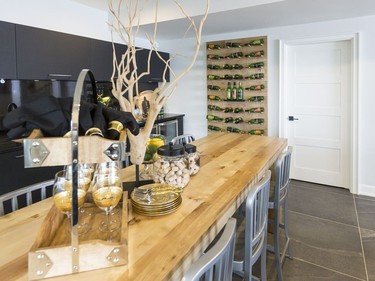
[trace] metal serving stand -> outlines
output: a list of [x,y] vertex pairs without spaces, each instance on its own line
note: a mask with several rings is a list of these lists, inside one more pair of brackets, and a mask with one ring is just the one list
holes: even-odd
[[[71,137],[54,137],[44,138],[39,130],[35,130],[28,138],[23,140],[25,160],[25,167],[29,168],[34,167],[67,165],[71,163],[73,172],[72,185],[72,214],[70,222],[71,229],[70,236],[70,246],[63,234],[67,231],[65,217],[53,205],[40,229],[36,240],[29,253],[29,280],[35,280],[96,269],[120,265],[128,264],[127,221],[127,194],[123,195],[121,218],[121,227],[118,240],[109,242],[101,240],[95,236],[94,230],[83,241],[79,241],[78,230],[78,219],[79,215],[77,191],[78,187],[78,164],[83,163],[97,163],[115,161],[122,161],[126,159],[126,138],[125,131],[121,132],[119,141],[115,141],[95,136],[78,136],[80,103],[81,97],[86,76],[88,75],[95,94],[95,81],[93,73],[87,69],[83,69],[79,75],[76,86],[73,99],[71,122]],[[95,223],[94,216],[90,222]],[[92,203],[89,208],[95,208]]]

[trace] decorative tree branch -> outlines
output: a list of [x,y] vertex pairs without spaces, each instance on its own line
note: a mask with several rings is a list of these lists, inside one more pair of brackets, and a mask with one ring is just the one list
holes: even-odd
[[[117,33],[123,42],[127,45],[127,49],[119,61],[116,58],[115,48],[113,48],[113,71],[111,79],[112,83],[112,95],[118,99],[122,111],[128,111],[135,115],[136,101],[139,97],[138,83],[143,76],[150,74],[150,62],[152,53],[165,63],[162,82],[160,82],[159,87],[152,91],[150,101],[150,107],[145,125],[137,136],[132,135],[128,130],[128,136],[130,143],[131,162],[135,164],[142,164],[144,157],[146,145],[159,112],[169,98],[175,91],[177,86],[177,82],[191,69],[195,62],[199,52],[203,25],[208,15],[209,5],[210,0],[206,0],[206,7],[198,26],[195,23],[194,19],[188,15],[183,7],[178,0],[173,0],[183,14],[190,23],[189,29],[193,28],[195,35],[195,48],[193,56],[190,63],[177,75],[170,67],[170,62],[176,57],[172,54],[169,59],[165,60],[155,48],[157,28],[158,4],[158,0],[156,0],[154,31],[153,37],[146,36],[151,46],[148,56],[148,61],[147,70],[142,73],[137,73],[137,65],[136,54],[140,49],[135,46],[135,39],[139,31],[142,9],[138,0],[118,0],[118,5],[114,7],[113,0],[109,0],[109,9],[115,20],[111,25],[113,31]],[[122,5],[126,6],[127,25],[125,24],[121,14]],[[166,82],[166,74],[169,69],[170,75],[170,83]]]

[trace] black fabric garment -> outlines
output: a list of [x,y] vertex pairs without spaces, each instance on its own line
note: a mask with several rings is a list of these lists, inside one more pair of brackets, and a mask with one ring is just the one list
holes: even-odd
[[[47,96],[43,95],[32,101],[17,108],[3,116],[0,117],[0,131],[8,131],[7,136],[11,139],[15,139],[28,136],[34,128],[41,129],[45,137],[54,136],[63,136],[70,130],[71,114],[73,98],[56,98],[52,96]],[[133,135],[139,134],[139,126],[133,115],[129,112],[118,111],[109,108],[101,104],[94,104],[83,101],[80,104],[79,121],[79,134],[84,135],[87,130],[92,127],[97,127],[101,129],[104,135],[108,123],[113,120],[120,121],[124,127],[130,130]]]

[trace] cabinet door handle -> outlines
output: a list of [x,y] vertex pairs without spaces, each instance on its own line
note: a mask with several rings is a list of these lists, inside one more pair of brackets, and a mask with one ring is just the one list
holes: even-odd
[[72,75],[70,74],[48,74],[49,77],[72,77]]
[[16,159],[23,158],[24,158],[24,155],[16,155],[15,157]]

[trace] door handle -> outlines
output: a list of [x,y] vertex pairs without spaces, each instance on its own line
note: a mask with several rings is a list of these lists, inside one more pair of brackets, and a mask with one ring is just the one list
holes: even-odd
[[299,120],[300,119],[293,117],[295,116],[288,116],[288,120],[291,121]]

